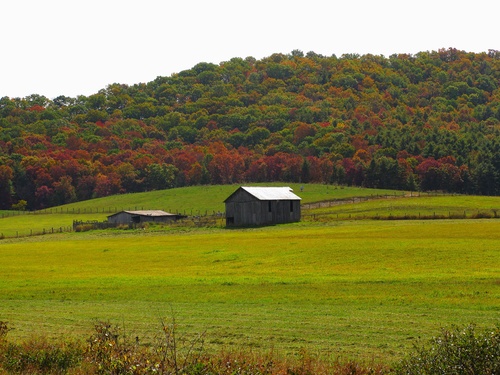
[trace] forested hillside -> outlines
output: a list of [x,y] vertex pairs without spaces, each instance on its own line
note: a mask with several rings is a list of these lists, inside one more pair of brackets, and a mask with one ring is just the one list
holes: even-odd
[[450,49],[387,57],[370,55],[323,56],[294,50],[289,55],[275,54],[261,60],[237,58],[219,64],[201,63],[177,74],[132,86],[113,84],[91,96],[48,98],[38,95],[21,98],[0,98],[0,209],[26,207],[34,209],[113,194],[161,189],[188,185],[271,181],[322,182],[396,189],[427,190],[494,195],[500,194],[500,52],[471,53]]

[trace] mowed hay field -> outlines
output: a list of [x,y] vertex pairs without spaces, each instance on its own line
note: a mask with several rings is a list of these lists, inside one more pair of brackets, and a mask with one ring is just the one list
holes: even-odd
[[146,343],[159,332],[159,319],[175,316],[180,332],[191,334],[205,332],[206,348],[210,350],[231,349],[273,350],[284,355],[293,355],[303,349],[326,356],[388,361],[400,358],[418,337],[429,338],[438,333],[440,328],[471,323],[487,327],[500,323],[500,221],[496,219],[458,220],[419,220],[389,221],[373,220],[309,222],[250,229],[194,228],[162,231],[156,228],[133,231],[94,231],[82,233],[63,233],[0,241],[0,321],[7,321],[12,330],[8,337],[23,340],[34,334],[57,338],[87,338],[95,321],[106,320],[125,328],[124,332]]

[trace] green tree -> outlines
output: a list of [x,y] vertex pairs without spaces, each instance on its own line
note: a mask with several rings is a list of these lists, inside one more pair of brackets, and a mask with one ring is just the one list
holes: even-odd
[[159,164],[155,163],[148,166],[146,170],[145,184],[149,190],[160,190],[164,189],[173,188],[176,177],[178,173],[178,169],[174,166],[169,164]]
[[11,206],[14,193],[13,185],[12,181],[13,177],[13,170],[8,166],[4,165],[0,165],[0,209],[9,209]]
[[485,160],[478,165],[475,170],[475,178],[477,186],[477,193],[484,195],[496,195],[500,194],[500,176],[498,172],[493,165],[490,160]]

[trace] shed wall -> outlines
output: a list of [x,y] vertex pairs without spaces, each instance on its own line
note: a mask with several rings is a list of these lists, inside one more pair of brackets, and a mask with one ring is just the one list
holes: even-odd
[[108,222],[112,223],[121,224],[139,223],[148,222],[165,222],[176,221],[176,215],[168,216],[156,216],[140,215],[132,214],[125,212],[121,212],[108,218]]
[[300,221],[301,213],[299,200],[259,200],[242,190],[233,195],[229,201],[226,201],[226,226],[241,226],[266,225]]
[[130,214],[125,212],[120,212],[110,217],[108,217],[108,222],[119,224],[128,224],[132,222],[132,218]]

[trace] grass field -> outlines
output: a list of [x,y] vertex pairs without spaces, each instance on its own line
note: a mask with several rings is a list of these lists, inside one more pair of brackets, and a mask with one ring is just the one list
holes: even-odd
[[391,216],[398,217],[412,216],[418,218],[419,216],[426,217],[440,216],[461,218],[464,217],[473,217],[481,214],[493,217],[500,217],[500,197],[474,196],[428,195],[416,196],[410,197],[407,195],[403,197],[397,197],[389,199],[378,199],[362,201],[355,204],[333,204],[314,207],[306,213],[310,214],[323,215],[337,215],[341,218],[351,217],[354,218],[372,218],[381,217],[386,218]]
[[123,326],[129,334],[150,340],[159,329],[159,319],[175,315],[182,331],[189,333],[206,332],[207,348],[251,348],[257,350],[274,350],[284,355],[293,355],[303,348],[322,355],[390,361],[397,359],[409,348],[417,337],[430,337],[449,325],[475,323],[483,327],[499,323],[500,301],[500,221],[495,219],[482,220],[384,221],[344,221],[325,223],[300,223],[263,228],[228,230],[218,228],[181,230],[105,231],[58,234],[0,241],[0,318],[15,329],[9,335],[23,340],[34,332],[52,337],[87,337],[94,320],[109,320]]
[[[217,212],[224,212],[224,200],[237,189],[238,185],[222,185],[220,186],[196,186],[143,193],[127,194],[95,199],[88,201],[74,203],[35,212],[26,212],[19,215],[1,218],[1,217],[13,214],[5,211],[0,211],[0,237],[16,237],[29,236],[33,234],[58,232],[67,230],[72,227],[73,220],[96,220],[101,221],[106,220],[107,216],[122,210],[162,209],[168,212],[185,214],[191,216],[210,214]],[[353,187],[344,187],[316,184],[284,184],[275,183],[265,185],[290,186],[301,197],[303,203],[307,203],[335,199],[343,199],[353,197],[369,197],[377,195],[400,195],[404,193],[391,190],[364,189]]]

